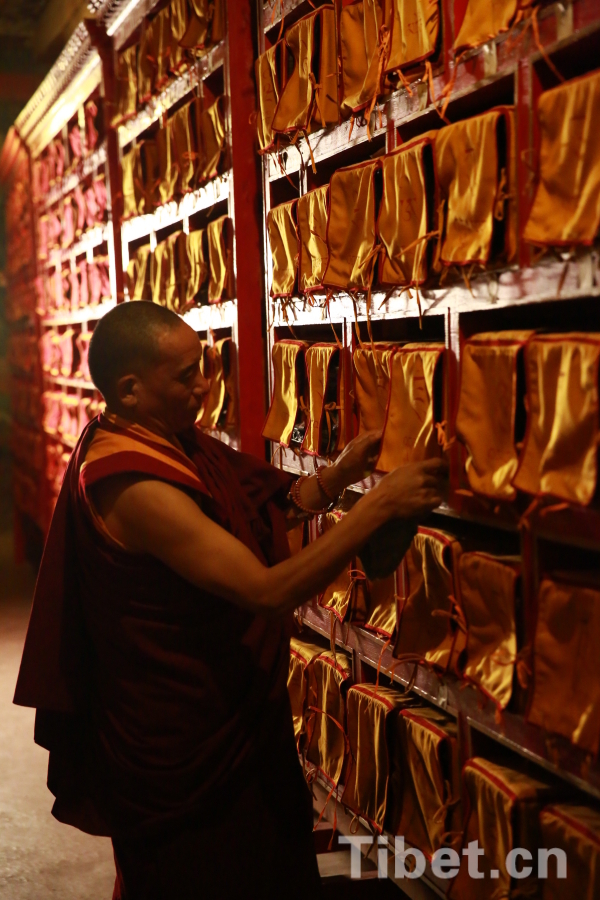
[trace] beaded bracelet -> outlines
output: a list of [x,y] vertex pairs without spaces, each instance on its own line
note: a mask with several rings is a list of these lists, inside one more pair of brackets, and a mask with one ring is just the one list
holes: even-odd
[[290,496],[293,502],[301,511],[306,513],[309,515],[317,515],[322,514],[328,511],[331,504],[330,504],[320,509],[315,510],[309,508],[303,504],[300,498],[300,490],[301,484],[310,476],[304,475],[299,477],[296,481],[294,481],[290,489]]
[[317,482],[323,494],[329,499],[330,503],[336,502],[339,496],[339,494],[332,496],[331,494],[325,485],[323,480],[322,473],[327,467],[325,466],[318,466],[315,471]]

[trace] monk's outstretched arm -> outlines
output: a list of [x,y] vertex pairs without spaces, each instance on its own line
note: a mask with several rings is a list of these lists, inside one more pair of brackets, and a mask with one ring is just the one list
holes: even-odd
[[205,515],[191,498],[182,491],[164,482],[127,476],[108,480],[96,495],[97,507],[109,532],[131,551],[148,553],[158,558],[189,582],[253,612],[278,615],[290,611],[324,589],[338,574],[375,530],[391,518],[414,519],[429,512],[442,501],[445,490],[446,466],[440,459],[399,468],[388,475],[345,516],[338,526],[291,558],[270,568],[263,565],[247,547]]

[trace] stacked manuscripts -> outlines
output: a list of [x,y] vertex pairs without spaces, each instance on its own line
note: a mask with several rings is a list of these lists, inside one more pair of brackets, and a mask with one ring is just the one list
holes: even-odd
[[[271,402],[263,432],[277,464],[299,474],[332,460],[361,431],[383,431],[377,470],[315,524],[306,540],[335,527],[363,494],[395,467],[442,455],[450,462],[450,497],[427,520],[415,524],[413,539],[398,569],[386,579],[370,581],[358,556],[325,592],[301,610],[299,639],[292,642],[289,685],[299,750],[326,815],[343,831],[402,838],[426,859],[418,890],[409,877],[398,881],[408,895],[457,898],[597,896],[600,840],[600,669],[596,650],[600,626],[598,468],[600,331],[598,261],[600,155],[591,127],[600,104],[600,14],[593,2],[490,4],[481,0],[403,0],[317,4],[292,1],[266,4],[261,12],[262,51],[256,63],[258,113],[256,151],[263,159]],[[475,839],[486,849],[482,880],[470,878],[464,850]],[[565,849],[570,866],[566,881],[552,859],[546,869],[537,849]],[[535,859],[530,878],[512,868],[510,852],[519,847]],[[457,850],[455,878],[441,876],[435,851]]]
[[[164,305],[181,315],[198,333],[203,345],[202,367],[212,386],[200,415],[201,425],[230,444],[239,447],[236,260],[231,139],[235,123],[230,104],[230,53],[225,0],[208,3],[185,0],[133,3],[92,0],[88,20],[78,28],[49,75],[18,118],[3,149],[2,170],[10,182],[7,223],[11,242],[8,258],[9,317],[17,323],[11,350],[13,378],[13,443],[18,507],[45,533],[73,446],[87,423],[104,409],[102,399],[92,384],[87,359],[95,323],[119,301],[148,300]],[[261,183],[250,153],[238,165],[246,197],[254,182],[257,197]],[[245,431],[259,433],[264,417],[263,397]],[[254,371],[262,367],[263,349],[259,341],[249,354]],[[255,316],[260,334],[261,296],[254,296]],[[239,114],[248,131],[248,110]]]

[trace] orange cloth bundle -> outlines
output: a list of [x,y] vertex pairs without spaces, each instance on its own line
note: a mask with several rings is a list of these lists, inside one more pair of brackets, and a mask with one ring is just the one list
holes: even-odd
[[298,288],[301,293],[309,292],[321,289],[328,260],[327,233],[329,194],[329,186],[325,185],[310,191],[298,198],[296,209],[298,240]]
[[197,303],[207,302],[208,296],[209,267],[208,262],[208,239],[206,229],[199,229],[181,237],[178,246],[178,251],[180,255],[180,266],[184,284],[185,306],[189,307]]
[[272,132],[284,134],[294,134],[300,131],[308,132],[315,127],[319,128],[331,124],[337,124],[339,117],[337,98],[337,71],[336,14],[333,8],[322,8],[305,16],[288,28],[285,34],[285,42],[294,59],[294,67],[283,88],[272,121]]
[[127,272],[128,276],[128,288],[130,300],[152,300],[151,263],[151,258],[150,245],[146,244],[139,247],[130,261]]
[[493,256],[509,262],[513,259],[516,249],[514,130],[514,110],[510,107],[499,107],[483,114],[448,126],[438,132],[434,145],[435,167],[440,203],[445,212],[439,258],[442,265],[486,265]]
[[233,221],[227,216],[223,216],[207,224],[207,235],[209,266],[208,302],[212,304],[235,298],[235,277],[233,267]]
[[393,575],[373,581],[367,579],[366,585],[368,600],[368,617],[362,627],[386,638],[391,638],[394,634],[397,622],[397,605],[395,576]]
[[527,331],[476,334],[466,341],[461,351],[461,380],[456,427],[457,437],[467,448],[466,471],[470,486],[476,493],[504,500],[513,500],[516,494],[512,481],[517,470],[519,459],[517,446],[524,437],[524,377],[524,349],[534,332]]
[[[341,622],[350,621],[364,622],[367,616],[366,576],[360,567],[360,561],[356,559],[350,563],[325,590],[318,598],[318,602],[321,607],[327,610]],[[344,513],[337,511],[326,512],[321,518],[323,534],[335,527],[342,520]]]
[[412,66],[431,57],[437,49],[440,31],[440,0],[392,0],[390,30],[386,54],[385,73],[391,75],[399,69]]
[[277,442],[287,447],[291,444],[299,448],[303,441],[308,417],[308,395],[305,358],[307,344],[300,341],[278,341],[273,346],[272,353],[273,375],[273,394],[270,408],[262,434],[264,438]]
[[112,121],[114,127],[136,115],[137,107],[138,83],[138,45],[134,44],[116,55],[116,68],[117,98],[116,111]]
[[355,377],[354,389],[359,417],[359,434],[366,431],[379,430],[383,431],[386,422],[390,391],[391,363],[394,354],[397,348],[393,345],[382,343],[378,343],[371,347],[356,348],[353,355],[353,362]]
[[328,264],[323,280],[324,285],[339,290],[366,290],[371,286],[375,264],[377,241],[377,218],[376,179],[381,178],[381,163],[377,161],[364,163],[337,170],[332,176],[330,184],[330,207],[327,231],[327,241],[329,252]]
[[458,578],[461,604],[466,627],[466,645],[464,658],[460,663],[462,677],[474,684],[501,709],[506,708],[512,696],[513,679],[517,653],[516,612],[516,595],[519,577],[519,564],[517,558],[497,557],[481,552],[462,553],[458,563]]
[[291,707],[294,726],[294,731],[298,745],[305,730],[305,724],[304,720],[308,689],[308,669],[315,657],[322,653],[323,648],[317,645],[304,642],[292,637],[290,643],[290,664],[287,684]]
[[462,822],[460,770],[456,722],[439,710],[420,706],[414,701],[414,708],[404,709],[395,723],[394,754],[390,783],[389,814],[389,827],[392,833],[403,836],[408,844],[421,850],[430,859],[437,850],[444,846],[452,846],[458,844]]
[[305,356],[308,379],[309,401],[309,419],[302,448],[305,452],[322,456],[327,456],[345,447],[345,421],[344,398],[343,355],[336,344],[317,343],[307,348]]
[[275,147],[276,136],[273,131],[273,121],[275,113],[283,88],[283,80],[285,69],[284,63],[285,57],[285,40],[280,40],[258,57],[255,63],[255,77],[257,88],[257,104],[258,108],[257,123],[257,136],[261,154],[271,151]]
[[203,372],[211,381],[210,388],[198,417],[199,424],[204,428],[228,431],[234,430],[237,425],[237,360],[235,344],[231,338],[225,338],[218,341],[211,347],[205,345],[203,357]]
[[306,742],[306,757],[333,786],[337,786],[342,778],[347,757],[348,748],[345,730],[345,694],[352,675],[351,660],[341,652],[322,651],[313,661],[308,672],[308,685],[307,704],[305,716],[307,737]]
[[538,102],[538,117],[541,139],[539,158],[539,179],[533,205],[523,235],[525,240],[540,246],[556,246],[591,245],[597,236],[600,225],[600,148],[595,137],[595,125],[600,115],[600,71],[569,81],[543,93]]
[[519,0],[468,0],[466,11],[454,43],[454,50],[459,51],[477,47],[492,40],[499,35],[509,30],[515,19],[520,6]]
[[267,218],[267,227],[271,252],[273,270],[270,294],[272,298],[289,297],[295,292],[298,263],[298,233],[296,225],[296,212],[298,201],[293,200],[275,207],[269,211]]
[[394,723],[402,709],[415,703],[414,697],[390,688],[381,687],[371,684],[357,684],[349,688],[346,699],[347,711],[347,726],[351,760],[342,802],[347,809],[368,821],[376,833],[383,832],[388,804],[388,787],[391,757],[393,752],[390,742]]
[[[516,886],[519,894],[532,897],[539,896],[535,874],[514,882],[506,869],[506,858],[511,849],[522,848],[530,852],[532,859],[537,859],[537,850],[542,846],[539,817],[541,808],[552,798],[553,790],[547,783],[514,770],[481,758],[473,758],[466,763],[463,770],[463,783],[466,788],[470,807],[463,837],[463,848],[471,841],[477,841],[486,854],[479,859],[478,867],[485,877],[474,880],[468,873],[468,857],[462,856],[459,873],[451,882],[448,896],[453,900],[488,900],[492,897],[517,897]],[[492,870],[496,871],[495,877],[491,878]]]
[[225,127],[223,111],[224,100],[220,95],[210,106],[203,110],[199,117],[198,156],[198,181],[203,182],[215,178],[219,171],[225,148]]
[[555,577],[545,577],[540,584],[537,605],[537,619],[533,651],[533,683],[527,715],[528,721],[549,731],[569,738],[573,744],[596,755],[600,746],[600,657],[598,650],[600,635],[600,589],[596,578],[562,573]]
[[373,102],[381,90],[389,37],[391,10],[390,6],[380,0],[356,0],[342,8],[339,29],[342,95],[341,111],[346,116],[362,111]]
[[401,659],[427,663],[445,671],[453,669],[466,641],[456,585],[456,568],[462,549],[460,543],[451,535],[441,530],[420,527],[404,559],[404,573],[405,595],[399,599],[398,612],[398,627],[394,656]]
[[174,163],[178,176],[176,188],[176,194],[181,195],[192,191],[196,185],[198,164],[198,145],[194,114],[200,102],[195,100],[188,103],[175,112],[171,119],[172,151]]
[[160,205],[168,203],[174,199],[179,177],[179,169],[175,157],[175,151],[173,133],[173,119],[169,119],[164,127],[159,129],[156,133],[156,143],[158,162],[158,201]]
[[526,347],[527,408],[528,416],[524,448],[513,484],[518,489],[531,494],[549,494],[568,502],[586,505],[595,497],[598,475],[598,448],[599,434],[598,393],[600,350],[600,334],[579,333],[534,336]]
[[543,900],[595,900],[600,894],[600,812],[585,805],[565,804],[557,804],[543,809],[540,815],[542,846],[549,849],[555,848],[563,851],[567,857],[566,877],[558,878],[556,862],[551,854],[548,866],[548,876],[543,882]]

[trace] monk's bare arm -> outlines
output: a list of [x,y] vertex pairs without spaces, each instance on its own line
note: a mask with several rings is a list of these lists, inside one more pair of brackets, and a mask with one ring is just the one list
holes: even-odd
[[293,609],[325,588],[338,574],[374,531],[391,517],[412,518],[427,513],[442,501],[446,468],[440,460],[432,460],[397,470],[383,479],[379,486],[358,502],[338,526],[291,558],[270,568],[263,566],[246,546],[207,517],[190,497],[175,487],[161,481],[120,476],[101,483],[95,493],[95,502],[108,531],[128,549],[153,555],[191,583],[251,611],[269,614],[281,614]]

